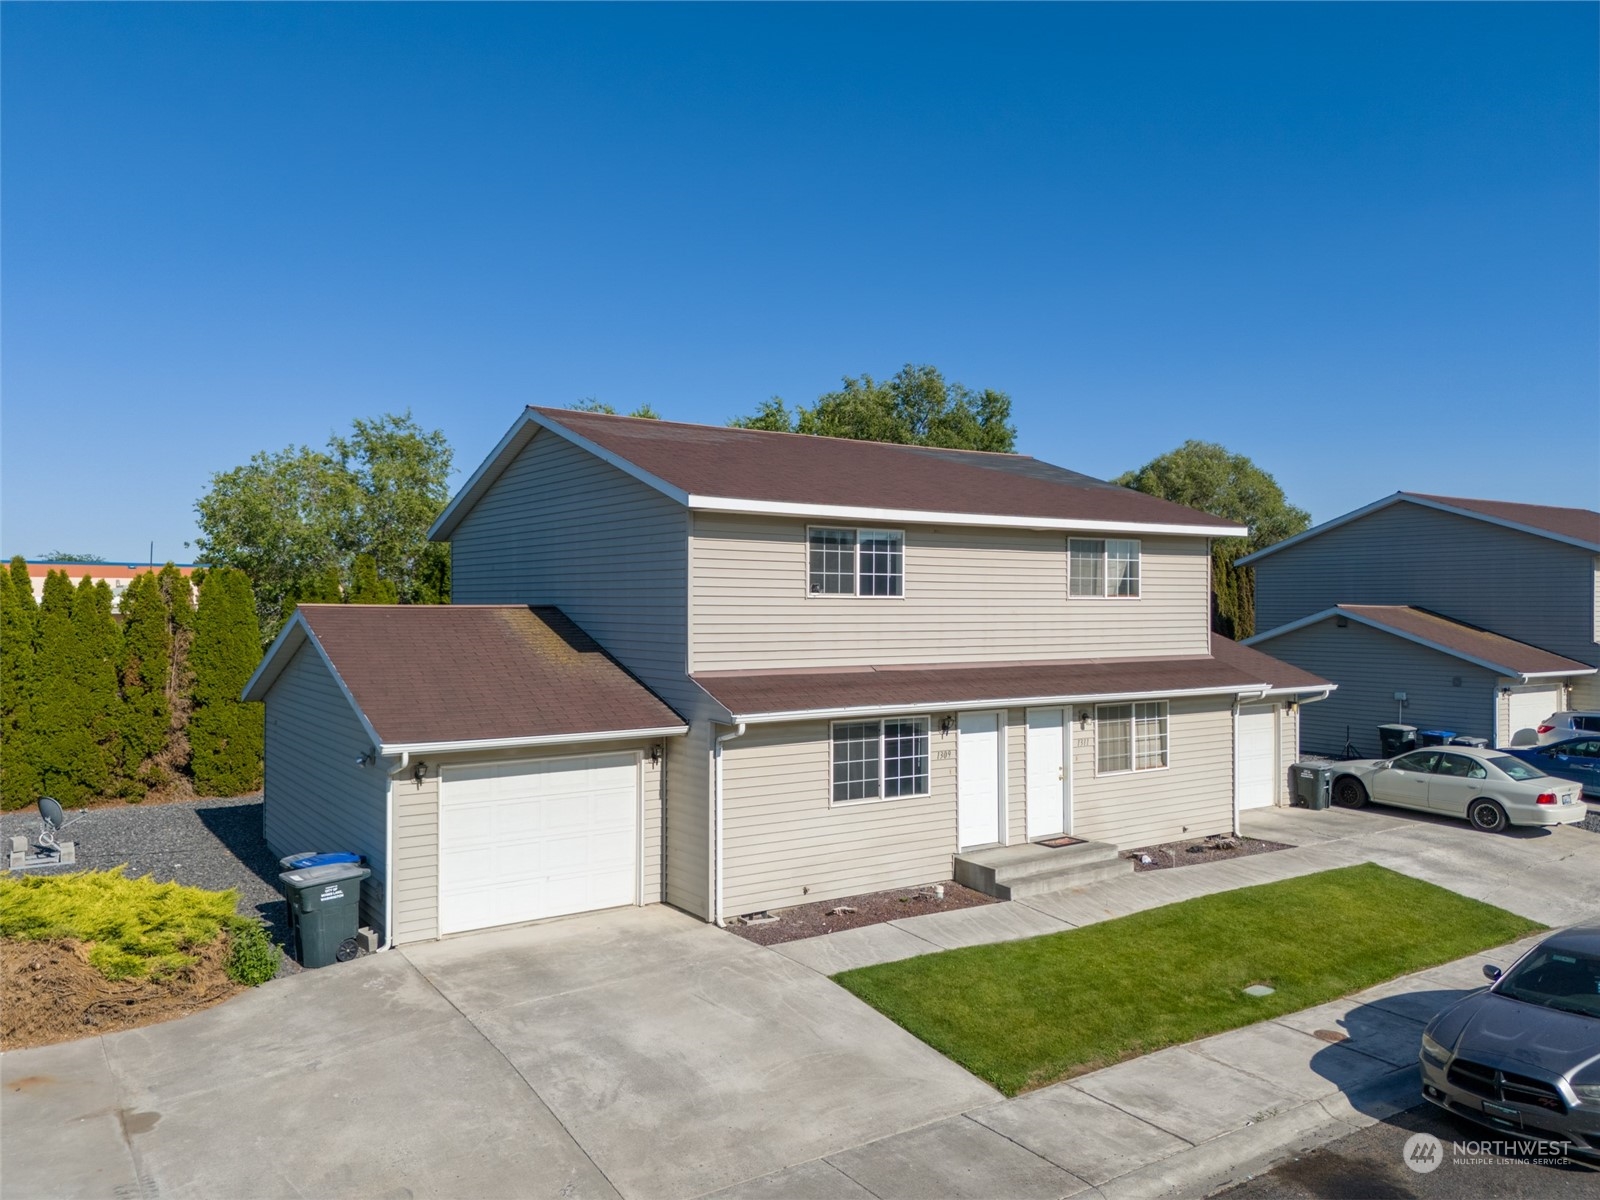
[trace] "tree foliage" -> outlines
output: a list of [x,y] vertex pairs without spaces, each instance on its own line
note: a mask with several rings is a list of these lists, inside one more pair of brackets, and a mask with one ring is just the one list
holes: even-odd
[[57,550],[48,552],[39,556],[40,561],[47,563],[74,564],[98,564],[106,561],[102,556],[89,553],[80,553],[66,552]]
[[260,786],[264,735],[262,705],[238,699],[261,657],[256,622],[256,606],[248,578],[237,568],[208,569],[201,585],[189,662],[194,674],[194,710],[189,722],[191,768],[196,789],[207,795],[236,795]]
[[1289,503],[1274,477],[1247,458],[1214,443],[1193,440],[1119,477],[1112,482],[1249,526],[1249,537],[1215,539],[1212,552],[1214,628],[1227,636],[1242,639],[1254,634],[1253,570],[1234,566],[1234,560],[1304,531],[1310,524],[1309,513]]
[[74,607],[87,617],[90,604],[80,604],[66,571],[50,571],[46,577],[37,620],[31,702],[28,713],[34,781],[38,790],[68,804],[104,794],[111,779],[108,764],[96,739],[95,700],[91,681],[83,677],[86,656],[79,653]]
[[0,798],[23,798],[20,803],[27,803],[37,792],[37,776],[30,713],[34,675],[35,605],[24,565],[23,571],[26,605],[18,593],[15,566],[23,560],[13,559],[13,569],[0,572]]
[[[586,397],[567,406],[570,410],[611,415],[618,415],[615,407],[594,397]],[[660,414],[647,402],[642,404],[626,415],[636,418],[647,419],[660,419]]]
[[792,413],[780,397],[762,402],[754,413],[729,422],[736,427],[904,444],[1010,453],[1015,451],[1016,430],[1012,422],[1010,396],[991,389],[975,391],[959,383],[948,383],[934,366],[908,364],[889,380],[879,381],[868,375],[844,378],[840,390],[824,394],[810,407],[798,406]]
[[448,602],[448,546],[427,542],[426,531],[447,502],[452,452],[441,430],[425,431],[407,413],[354,421],[349,436],[333,436],[324,452],[303,446],[256,454],[245,465],[213,475],[208,493],[195,503],[199,519],[198,558],[206,565],[242,570],[254,587],[260,643],[270,642],[299,602],[339,600],[352,583],[356,558],[366,554],[402,603]]
[[171,708],[168,691],[172,662],[173,626],[169,607],[155,572],[142,572],[133,577],[121,600],[123,646],[121,676],[123,707],[120,769],[129,795],[141,795],[165,779],[156,762],[171,733]]

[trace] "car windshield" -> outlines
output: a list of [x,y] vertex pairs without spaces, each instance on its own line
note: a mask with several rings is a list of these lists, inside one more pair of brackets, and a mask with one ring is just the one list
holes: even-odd
[[1513,780],[1522,781],[1546,777],[1546,773],[1535,766],[1522,760],[1508,756],[1497,756],[1489,759],[1488,761]]
[[1513,999],[1554,1009],[1600,1018],[1600,958],[1567,949],[1538,947],[1494,986],[1495,993]]

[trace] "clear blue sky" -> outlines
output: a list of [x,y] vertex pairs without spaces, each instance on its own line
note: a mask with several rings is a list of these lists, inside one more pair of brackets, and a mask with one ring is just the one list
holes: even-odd
[[965,384],[1010,392],[1023,451],[1109,477],[1194,437],[1250,454],[1320,521],[1400,488],[1600,508],[1600,390],[1597,386],[1597,10],[1595,4],[913,6],[9,5],[3,7],[3,549],[30,555],[53,549],[181,559],[207,479],[261,449],[324,441],[353,418],[406,408],[447,433],[468,473],[527,402],[562,404],[586,396],[717,424],[774,394],[806,402],[848,375],[931,362]]

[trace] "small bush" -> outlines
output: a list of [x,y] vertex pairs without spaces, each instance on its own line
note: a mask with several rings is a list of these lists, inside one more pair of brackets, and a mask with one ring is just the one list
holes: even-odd
[[230,945],[226,968],[227,973],[234,981],[247,986],[256,986],[275,978],[280,965],[280,958],[277,946],[271,941],[266,929],[258,920],[237,917],[230,925],[229,932]]
[[212,943],[237,920],[238,893],[233,890],[210,891],[173,883],[158,883],[148,876],[129,880],[121,869],[51,876],[29,876],[0,880],[0,937],[24,940],[71,939],[87,944],[89,962],[108,978],[131,978],[177,970],[195,961],[189,951]]

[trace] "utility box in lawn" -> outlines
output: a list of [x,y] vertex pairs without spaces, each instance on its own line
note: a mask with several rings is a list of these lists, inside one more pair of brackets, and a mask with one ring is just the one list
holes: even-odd
[[359,952],[357,938],[362,883],[370,876],[371,870],[356,863],[326,863],[284,872],[279,875],[280,886],[287,902],[296,945],[296,957],[305,968],[316,968],[355,958]]
[[1295,804],[1313,810],[1327,809],[1330,805],[1334,770],[1330,765],[1319,763],[1296,763],[1290,769],[1292,790]]

